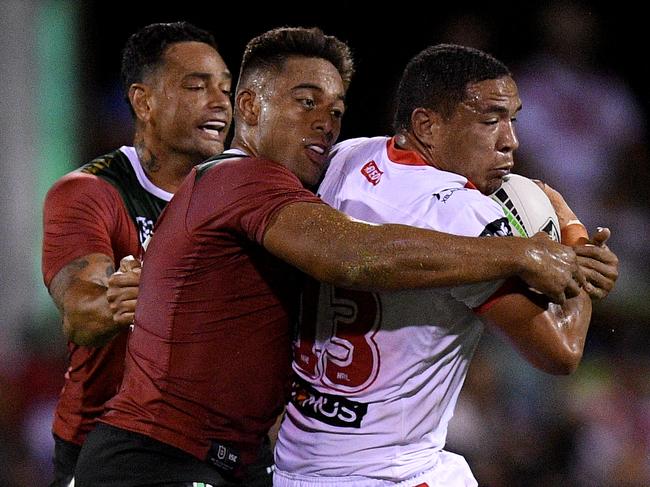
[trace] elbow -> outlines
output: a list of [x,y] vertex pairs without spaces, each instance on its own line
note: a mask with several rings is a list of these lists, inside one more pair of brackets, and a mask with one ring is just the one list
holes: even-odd
[[98,342],[98,337],[94,334],[85,329],[76,326],[68,320],[64,319],[63,330],[65,336],[68,341],[80,346],[86,346],[91,347],[100,345]]
[[63,322],[63,331],[67,340],[79,346],[92,347],[99,347],[105,345],[112,337],[115,333],[108,333],[100,324],[89,321],[79,322],[70,317],[65,316]]
[[538,364],[538,367],[545,372],[554,375],[571,375],[576,371],[582,359],[583,352],[582,347],[567,347],[559,353],[540,364]]

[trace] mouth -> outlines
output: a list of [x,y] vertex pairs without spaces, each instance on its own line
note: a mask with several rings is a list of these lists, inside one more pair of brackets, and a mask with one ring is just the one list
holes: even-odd
[[199,129],[204,133],[208,135],[210,139],[215,140],[221,141],[225,138],[227,126],[228,126],[226,122],[219,120],[210,120],[199,126]]
[[498,168],[493,171],[493,172],[497,178],[504,180],[510,175],[511,171],[512,170],[508,167],[509,168]]
[[329,153],[329,147],[323,144],[309,144],[305,146],[307,154],[311,161],[315,163],[317,166],[322,167],[327,161]]

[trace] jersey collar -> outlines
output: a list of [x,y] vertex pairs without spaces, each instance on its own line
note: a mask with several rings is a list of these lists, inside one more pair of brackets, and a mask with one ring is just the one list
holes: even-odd
[[389,159],[393,162],[398,164],[414,166],[427,166],[429,165],[420,154],[414,151],[404,149],[397,147],[394,136],[387,140],[387,154]]

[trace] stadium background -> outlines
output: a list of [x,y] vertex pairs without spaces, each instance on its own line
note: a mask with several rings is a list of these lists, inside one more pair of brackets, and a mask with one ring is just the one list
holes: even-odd
[[507,63],[519,84],[524,107],[518,121],[522,147],[518,153],[518,172],[543,178],[563,192],[588,224],[610,226],[615,233],[610,246],[621,256],[621,277],[616,291],[596,308],[583,363],[574,376],[558,378],[536,373],[497,339],[486,335],[476,356],[450,432],[448,448],[465,454],[482,486],[576,485],[581,486],[650,486],[650,303],[650,266],[646,244],[650,219],[648,123],[650,71],[646,68],[646,19],[623,1],[597,7],[573,2],[487,2],[473,5],[403,2],[382,8],[349,2],[242,4],[173,4],[161,7],[158,2],[100,2],[64,0],[0,0],[0,195],[1,268],[0,319],[0,486],[44,485],[49,481],[51,445],[49,422],[65,368],[65,347],[58,318],[40,279],[40,209],[45,192],[56,178],[97,155],[130,142],[132,124],[119,87],[120,50],[129,34],[149,22],[187,20],[213,32],[226,62],[235,75],[245,42],[264,30],[281,25],[316,26],[349,42],[358,68],[350,90],[341,138],[389,133],[393,94],[400,72],[410,57],[429,44],[455,41],[485,49]]

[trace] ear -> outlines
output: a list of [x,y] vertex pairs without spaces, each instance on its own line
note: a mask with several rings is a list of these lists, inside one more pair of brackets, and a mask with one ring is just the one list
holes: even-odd
[[258,125],[260,109],[259,97],[257,97],[255,92],[249,89],[243,89],[237,94],[235,102],[237,110],[240,114],[242,120],[249,126],[253,126]]
[[144,122],[148,121],[150,117],[151,107],[149,86],[138,83],[134,83],[129,88],[128,97],[132,107],[138,119]]
[[417,140],[427,147],[433,147],[437,145],[442,118],[438,113],[426,108],[415,108],[411,114],[411,129]]

